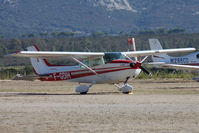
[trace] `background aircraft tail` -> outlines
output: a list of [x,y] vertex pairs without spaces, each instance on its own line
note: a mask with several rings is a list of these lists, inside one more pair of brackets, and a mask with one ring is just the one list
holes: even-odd
[[[170,58],[171,57],[166,54],[161,54],[159,55],[153,55],[152,58],[153,62],[163,62],[168,63]],[[153,50],[162,50],[163,49],[158,39],[149,39],[150,49]]]
[[[47,74],[49,70],[47,65],[44,59],[40,58],[30,58],[31,63],[35,73],[36,74],[38,75]],[[27,50],[30,51],[39,51],[39,50],[36,45],[31,46],[27,47]]]

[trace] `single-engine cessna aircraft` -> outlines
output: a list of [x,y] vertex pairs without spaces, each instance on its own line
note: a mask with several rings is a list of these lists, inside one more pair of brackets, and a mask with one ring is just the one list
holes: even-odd
[[[76,88],[76,92],[82,94],[86,94],[91,86],[95,84],[102,83],[106,83],[115,84],[118,88],[118,89],[124,93],[131,93],[133,88],[127,83],[130,78],[134,78],[139,75],[142,69],[146,74],[151,75],[142,65],[143,61],[150,55],[154,55],[167,53],[186,52],[190,52],[195,51],[195,48],[168,49],[160,50],[133,51],[123,52],[61,52],[43,51],[39,51],[36,45],[27,48],[28,51],[19,51],[9,54],[9,56],[24,57],[30,57],[31,63],[35,72],[41,81],[67,81],[83,83],[90,83],[90,85],[81,85]],[[69,58],[78,63],[80,65],[72,66],[58,66],[49,64],[46,59],[51,58],[57,58],[60,57],[64,57]],[[139,56],[147,56],[141,61],[134,60],[130,58]],[[118,85],[121,81],[123,84]]]
[[[154,55],[153,54],[152,59],[154,63],[151,63],[158,67],[163,68],[181,69],[184,70],[184,69],[189,70],[199,70],[199,52],[193,52],[193,53],[183,56],[177,57],[173,57],[166,54]],[[158,39],[149,39],[149,42],[151,50],[161,50],[163,49]],[[192,79],[199,81],[199,76],[195,77]]]

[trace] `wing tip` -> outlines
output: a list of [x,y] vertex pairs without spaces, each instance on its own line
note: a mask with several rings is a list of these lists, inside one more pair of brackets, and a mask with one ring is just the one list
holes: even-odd
[[15,56],[20,53],[22,52],[20,51],[15,51],[10,53],[6,55],[4,56],[6,57],[11,56]]

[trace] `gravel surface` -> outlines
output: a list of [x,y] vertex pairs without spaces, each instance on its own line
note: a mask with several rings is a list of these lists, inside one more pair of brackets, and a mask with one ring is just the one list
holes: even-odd
[[63,133],[69,132],[72,133],[103,133],[101,132],[110,133],[129,133],[133,132],[140,133],[199,133],[199,83],[197,82],[180,80],[136,80],[129,83],[135,87],[134,95],[126,95],[119,92],[117,90],[114,86],[102,84],[103,85],[96,85],[90,90],[88,95],[80,95],[76,94],[74,89],[78,84],[63,82],[44,82],[36,81],[32,82],[28,81],[0,81],[0,133],[19,133],[23,132],[28,133],[38,133],[42,132],[47,133]]

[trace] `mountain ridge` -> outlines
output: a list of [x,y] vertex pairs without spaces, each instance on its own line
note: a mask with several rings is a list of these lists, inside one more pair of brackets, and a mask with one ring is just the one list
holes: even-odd
[[67,0],[69,1],[62,0],[56,1],[50,0],[46,1],[40,0],[34,0],[30,1],[26,0],[0,0],[0,22],[0,35],[9,36],[19,36],[23,34],[32,33],[64,31],[69,31],[86,33],[101,32],[113,33],[126,32],[146,30],[161,28],[183,28],[190,32],[198,32],[199,30],[198,24],[199,20],[199,1],[195,0],[188,0],[190,1],[182,0],[144,0],[141,2],[138,0]]

